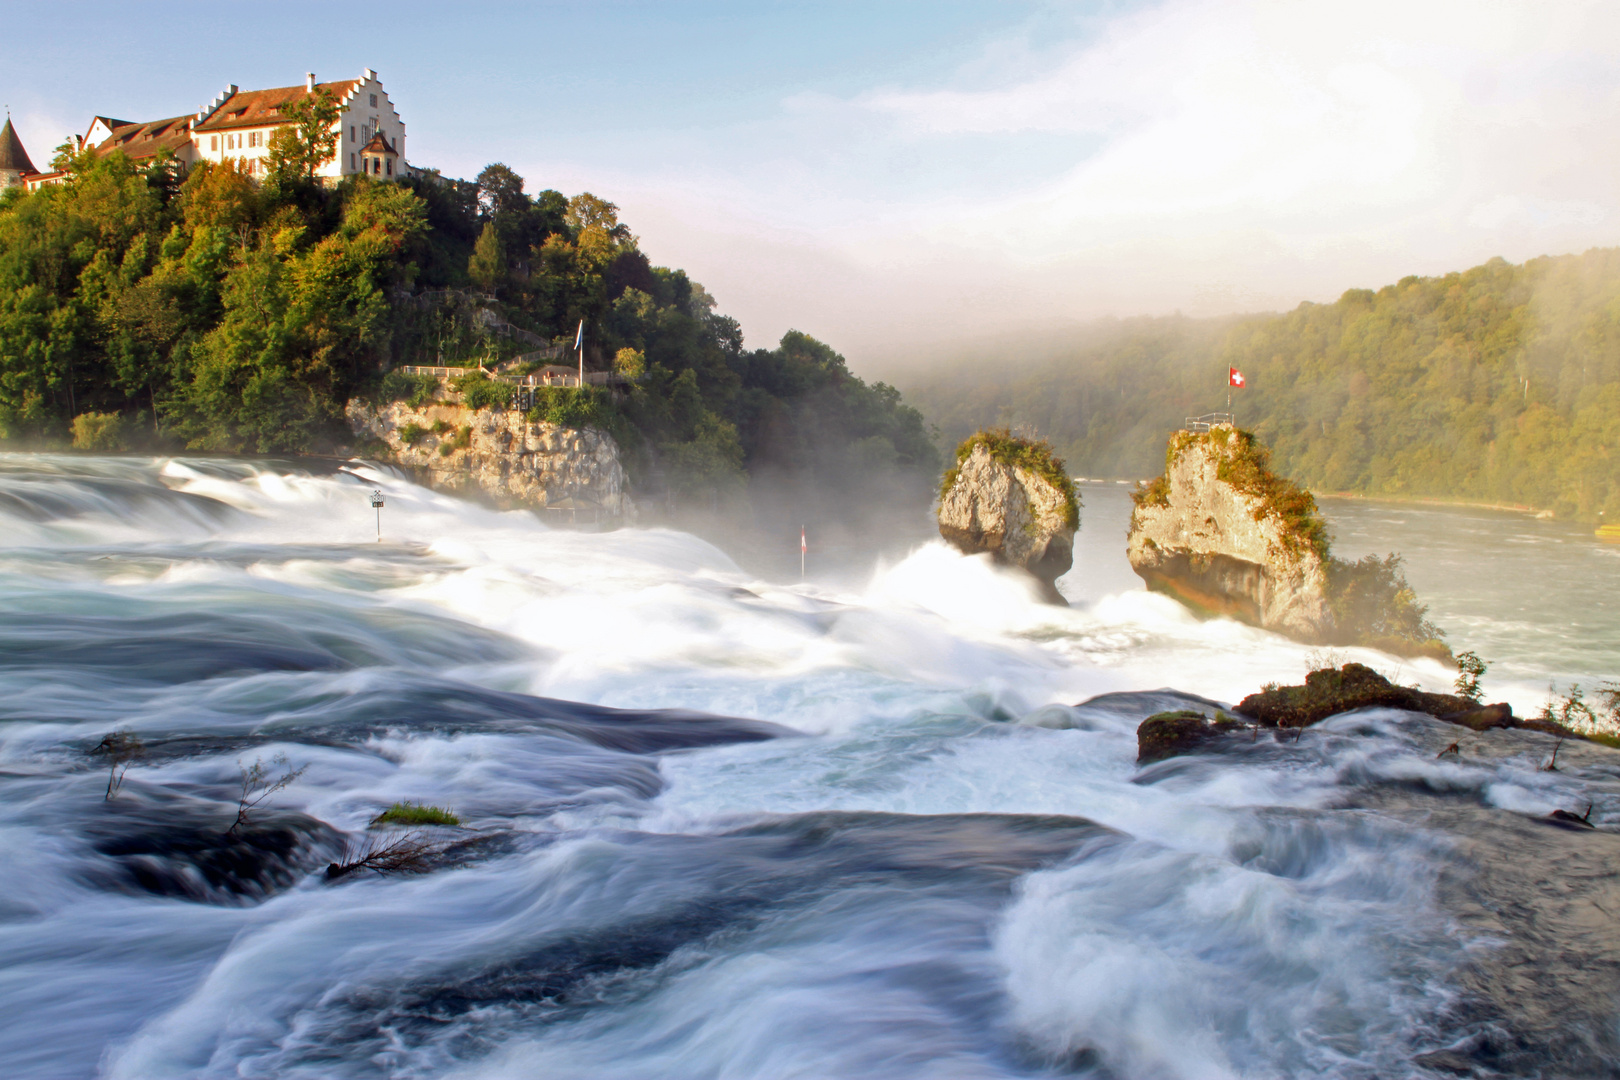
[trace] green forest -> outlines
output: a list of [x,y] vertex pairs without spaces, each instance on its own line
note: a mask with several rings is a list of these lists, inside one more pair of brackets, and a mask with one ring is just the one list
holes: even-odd
[[59,152],[71,180],[30,193],[16,187],[0,195],[0,440],[7,446],[281,454],[342,453],[351,439],[342,414],[350,397],[405,396],[417,389],[390,369],[409,363],[477,364],[553,342],[571,342],[584,321],[587,369],[617,367],[626,377],[613,392],[593,387],[552,396],[547,416],[601,421],[624,443],[633,480],[642,490],[711,502],[783,481],[926,505],[942,462],[920,416],[891,386],[862,382],[831,347],[795,331],[771,349],[745,349],[741,328],[685,272],[653,265],[612,203],[590,194],[527,193],[525,180],[503,164],[489,165],[473,183],[428,175],[389,184],[357,175],[331,187],[316,182],[322,126],[311,122],[272,146],[270,175],[259,179],[232,165],[197,167],[181,178],[170,162]]
[[1227,409],[1227,367],[1239,368],[1248,385],[1231,391],[1237,422],[1270,445],[1279,472],[1318,492],[1450,499],[1529,506],[1588,523],[1620,518],[1620,249],[1597,249],[1578,255],[1538,258],[1517,266],[1499,259],[1442,277],[1409,277],[1378,290],[1353,289],[1331,304],[1303,304],[1287,314],[1215,319],[1141,318],[1099,327],[1071,347],[1038,358],[961,361],[904,379],[908,395],[950,440],[991,424],[1032,430],[1051,441],[1077,476],[1144,479],[1160,472],[1166,436],[1188,417]]

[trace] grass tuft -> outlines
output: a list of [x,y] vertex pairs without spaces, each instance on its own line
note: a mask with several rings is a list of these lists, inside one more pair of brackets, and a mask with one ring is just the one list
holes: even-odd
[[415,826],[434,825],[459,827],[462,823],[460,818],[448,809],[411,802],[396,802],[374,818],[371,822],[371,827],[386,825],[398,825]]

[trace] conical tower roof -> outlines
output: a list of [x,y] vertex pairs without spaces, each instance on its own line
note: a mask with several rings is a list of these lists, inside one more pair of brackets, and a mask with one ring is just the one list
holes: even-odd
[[29,175],[38,171],[31,162],[24,147],[14,130],[8,115],[2,128],[0,128],[0,170],[10,170]]

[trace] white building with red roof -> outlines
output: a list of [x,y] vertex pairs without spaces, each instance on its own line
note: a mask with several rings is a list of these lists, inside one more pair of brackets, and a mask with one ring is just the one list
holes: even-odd
[[[375,71],[367,68],[358,79],[317,83],[314,74],[307,75],[304,85],[246,92],[232,84],[195,116],[189,126],[194,160],[222,161],[228,158],[242,159],[256,176],[264,173],[270,137],[276,128],[291,122],[284,113],[285,107],[322,89],[335,99],[341,112],[334,126],[339,135],[336,153],[316,175],[333,180],[355,173],[368,173],[386,181],[404,173],[405,126]],[[379,138],[382,149],[372,149]]]
[[[266,173],[270,139],[275,130],[292,122],[286,107],[323,90],[335,100],[340,112],[332,127],[338,138],[333,156],[316,172],[328,184],[352,174],[367,174],[384,181],[410,174],[405,158],[405,126],[375,71],[367,67],[358,78],[320,83],[310,73],[301,85],[245,92],[232,83],[196,113],[147,122],[132,122],[104,116],[94,116],[85,134],[74,139],[77,148],[105,155],[119,150],[136,162],[168,153],[183,174],[200,161],[221,162],[234,159],[243,163],[250,174],[262,177]],[[21,183],[31,188],[65,179],[66,173],[35,171],[8,121],[0,140],[0,187]]]

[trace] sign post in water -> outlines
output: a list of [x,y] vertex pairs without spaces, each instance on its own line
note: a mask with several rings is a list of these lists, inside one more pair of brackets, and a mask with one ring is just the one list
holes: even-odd
[[377,518],[377,542],[380,542],[380,511],[384,504],[384,496],[380,489],[374,489],[370,497],[370,505],[376,510]]

